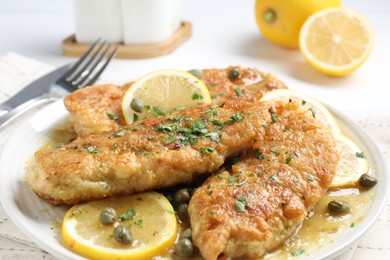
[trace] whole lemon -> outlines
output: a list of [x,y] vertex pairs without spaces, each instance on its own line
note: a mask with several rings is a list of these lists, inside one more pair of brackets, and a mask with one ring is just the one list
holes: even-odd
[[256,0],[255,5],[255,15],[258,26],[264,37],[270,41],[279,45],[290,48],[299,48],[299,34],[301,27],[307,18],[312,14],[326,8],[335,7],[339,7],[341,4],[341,0]]

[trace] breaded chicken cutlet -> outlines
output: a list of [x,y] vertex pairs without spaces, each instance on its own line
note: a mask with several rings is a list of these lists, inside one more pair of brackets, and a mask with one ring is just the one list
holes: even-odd
[[207,260],[214,260],[222,256],[228,259],[236,259],[259,258],[279,246],[289,237],[304,220],[308,213],[324,194],[328,188],[336,171],[337,162],[339,158],[332,132],[324,127],[319,121],[314,119],[310,112],[300,109],[298,104],[290,102],[286,104],[277,103],[270,111],[274,120],[270,123],[263,126],[265,130],[265,134],[255,140],[253,146],[241,155],[240,160],[228,170],[222,169],[211,176],[196,190],[190,201],[188,209],[192,229],[193,241],[199,249],[202,256]]
[[[70,113],[70,128],[74,131],[81,137],[106,131],[117,130],[124,126],[126,123],[123,116],[121,105],[122,96],[131,85],[131,82],[123,86],[119,86],[111,84],[92,86],[75,91],[64,98],[64,104],[66,108]],[[229,100],[232,101],[240,101],[257,102],[265,93],[277,88],[286,88],[285,84],[271,74],[262,72],[253,68],[243,68],[235,66],[222,69],[204,69],[200,78],[208,88],[211,96],[214,102],[219,104]],[[118,120],[113,120],[108,117],[108,114],[118,115]],[[235,77],[230,76],[232,70],[238,71]]]
[[[255,69],[238,68],[241,74],[235,78],[228,77],[232,67],[220,70],[216,69],[203,70],[202,80],[208,86],[214,104],[189,109],[166,116],[149,119],[126,126],[121,110],[121,99],[125,91],[131,84],[120,87],[113,85],[94,86],[76,91],[65,98],[65,104],[71,115],[71,127],[80,137],[68,145],[54,149],[37,151],[27,166],[26,181],[38,195],[55,205],[70,204],[107,197],[134,193],[192,182],[197,179],[206,177],[215,171],[196,191],[191,199],[188,210],[190,216],[194,242],[205,259],[260,257],[284,242],[304,220],[308,212],[329,187],[337,165],[338,155],[332,133],[313,117],[312,113],[302,109],[297,103],[265,102],[259,103],[258,99],[266,92],[279,88],[285,88],[284,84],[271,75],[262,73]],[[219,169],[228,157],[240,155],[240,160],[229,169]],[[118,120],[110,120],[107,113],[118,115]]]
[[269,110],[272,104],[268,103],[227,102],[219,106],[214,104],[201,106],[181,111],[167,116],[148,119],[135,124],[129,125],[119,130],[81,137],[69,144],[58,148],[38,150],[27,166],[26,181],[39,196],[56,205],[63,204],[75,204],[80,202],[102,198],[135,193],[147,190],[169,187],[178,184],[191,182],[199,176],[204,176],[218,169],[224,162],[227,157],[235,154],[251,146],[254,140],[263,138],[264,130],[262,126],[270,123],[271,117]]

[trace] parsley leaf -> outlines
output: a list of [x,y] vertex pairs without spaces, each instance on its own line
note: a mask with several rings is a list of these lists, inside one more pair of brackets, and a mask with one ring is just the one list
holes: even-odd
[[134,209],[129,209],[127,212],[120,215],[119,218],[121,221],[125,221],[132,220],[136,214],[136,213]]
[[118,120],[119,117],[117,116],[119,115],[108,113],[107,114],[108,118],[112,120]]

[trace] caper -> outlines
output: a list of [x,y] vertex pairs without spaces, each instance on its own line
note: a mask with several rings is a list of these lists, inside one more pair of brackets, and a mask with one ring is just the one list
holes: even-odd
[[350,211],[350,207],[348,203],[344,201],[338,200],[333,200],[329,202],[328,207],[329,211],[333,213],[340,214],[344,214],[349,212]]
[[367,189],[369,189],[371,188],[377,184],[377,180],[372,176],[368,174],[362,174],[359,179],[359,184],[363,187]]
[[112,208],[104,208],[100,213],[100,222],[105,225],[114,223],[116,217],[116,213],[114,209]]
[[228,78],[231,80],[235,80],[235,79],[239,78],[240,74],[240,70],[238,68],[232,67],[234,68],[231,68],[228,74]]
[[133,98],[130,104],[131,109],[136,112],[140,113],[142,112],[144,108],[144,104],[143,101],[137,98]]
[[187,209],[188,208],[188,204],[186,203],[183,203],[179,204],[177,208],[177,212],[178,216],[186,220],[189,220],[189,217]]
[[175,194],[174,198],[176,202],[176,203],[180,204],[181,203],[185,203],[189,202],[190,198],[190,195],[187,189],[185,188],[181,188],[183,189],[179,189]]
[[175,246],[175,255],[179,257],[189,257],[192,255],[193,251],[193,246],[192,242],[188,239],[185,238],[178,241]]
[[188,228],[184,230],[180,233],[179,238],[179,240],[184,239],[188,239],[192,241],[192,232],[191,228]]
[[124,226],[120,225],[116,226],[118,227],[115,227],[113,234],[114,235],[114,239],[119,243],[126,244],[130,244],[132,240],[132,237],[130,232],[128,228]]
[[196,77],[200,79],[202,78],[203,72],[202,70],[198,69],[194,69],[187,71]]

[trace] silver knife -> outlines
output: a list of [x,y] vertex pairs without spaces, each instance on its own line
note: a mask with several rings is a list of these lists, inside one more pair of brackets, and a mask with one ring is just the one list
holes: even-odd
[[13,118],[17,116],[27,110],[39,104],[56,100],[60,97],[65,95],[70,92],[62,87],[56,84],[56,82],[60,77],[64,75],[67,70],[69,70],[69,65],[66,65],[53,71],[34,81],[25,87],[15,95],[0,105],[0,129],[4,126]]

